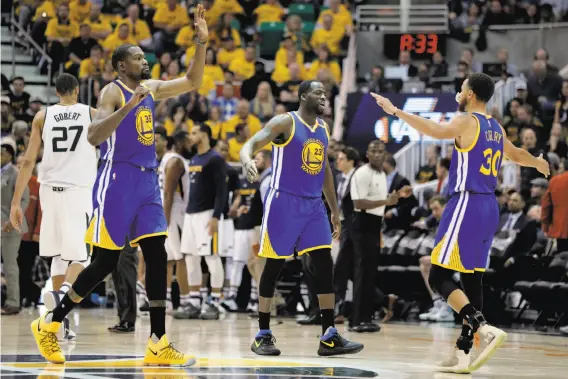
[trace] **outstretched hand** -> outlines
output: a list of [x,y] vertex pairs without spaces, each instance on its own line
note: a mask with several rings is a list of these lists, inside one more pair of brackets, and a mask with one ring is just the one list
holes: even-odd
[[202,4],[198,4],[195,11],[194,18],[194,24],[196,33],[198,38],[198,42],[202,44],[206,43],[208,40],[208,27],[204,17],[205,10]]
[[379,106],[388,114],[392,115],[399,109],[393,105],[390,100],[386,98],[375,93],[370,92],[370,94],[376,101]]
[[550,170],[549,163],[543,158],[543,154],[541,154],[536,158],[537,162],[535,166],[536,169],[547,178],[550,174]]

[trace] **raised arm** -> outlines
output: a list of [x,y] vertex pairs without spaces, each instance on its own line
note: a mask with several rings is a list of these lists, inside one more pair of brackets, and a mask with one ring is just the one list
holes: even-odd
[[42,143],[42,130],[46,111],[45,109],[38,112],[33,119],[31,135],[28,144],[20,169],[17,176],[12,202],[10,216],[10,221],[13,227],[19,231],[23,222],[22,199],[26,190],[28,187],[28,183],[33,172]]
[[289,138],[292,132],[293,122],[292,117],[287,114],[274,116],[263,128],[250,138],[242,147],[240,153],[240,158],[241,162],[245,168],[248,181],[253,182],[258,174],[256,167],[253,160],[253,156],[254,152],[273,141],[280,136],[284,136],[285,140]]
[[87,137],[88,141],[91,145],[96,146],[108,139],[117,128],[120,123],[133,108],[149,94],[149,90],[147,88],[140,86],[136,89],[130,100],[122,106],[120,89],[113,82],[104,87],[99,97],[97,110],[88,129],[88,133]]
[[522,166],[528,167],[532,167],[536,169],[542,174],[546,177],[548,177],[550,173],[549,163],[544,159],[542,154],[539,155],[539,157],[535,157],[527,151],[523,149],[515,147],[508,139],[504,130],[503,127],[501,127],[504,138],[504,153],[505,157],[518,164]]
[[176,191],[176,188],[185,169],[183,161],[180,159],[170,159],[167,163],[165,170],[164,197],[164,209],[166,220],[168,226],[170,224],[171,214],[173,203],[174,195]]
[[193,61],[185,76],[185,77],[167,81],[154,80],[150,80],[145,83],[153,92],[155,100],[161,100],[177,96],[197,89],[201,86],[205,64],[206,46],[208,39],[208,28],[204,16],[205,10],[200,3],[195,10],[195,31],[198,37],[198,40]]

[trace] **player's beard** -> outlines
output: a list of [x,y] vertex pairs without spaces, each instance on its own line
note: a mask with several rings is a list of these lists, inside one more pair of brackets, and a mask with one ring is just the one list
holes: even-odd
[[145,70],[145,69],[141,71],[140,78],[142,80],[147,80],[151,78],[151,75],[150,70]]
[[462,99],[464,100],[461,100],[458,107],[458,111],[462,112],[466,112],[466,109],[468,104],[467,99]]

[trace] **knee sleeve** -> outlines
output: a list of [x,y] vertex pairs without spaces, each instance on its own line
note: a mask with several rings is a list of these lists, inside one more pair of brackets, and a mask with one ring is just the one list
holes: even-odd
[[202,283],[201,256],[185,255],[185,259],[187,271],[189,285],[193,287],[200,287]]
[[50,275],[51,277],[58,276],[65,276],[66,274],[67,269],[69,265],[69,262],[65,261],[62,260],[60,256],[54,256],[52,260],[50,270]]
[[483,286],[482,282],[483,274],[482,272],[475,272],[473,273],[462,273],[460,276],[461,283],[465,293],[468,298],[470,302],[475,308],[477,310],[481,312],[483,307]]
[[241,285],[242,279],[242,275],[245,264],[244,262],[238,261],[233,261],[230,276],[230,285],[233,287],[238,287]]
[[310,252],[310,255],[315,273],[315,277],[314,284],[317,294],[329,294],[334,293],[333,288],[333,261],[330,249],[321,249]]
[[264,269],[262,273],[259,285],[259,295],[266,298],[273,298],[275,289],[277,280],[282,268],[285,263],[285,259],[267,259],[265,265]]
[[210,275],[210,281],[212,289],[219,289],[223,287],[224,281],[225,276],[221,259],[218,255],[213,255],[211,256],[206,256],[205,259]]
[[453,278],[454,274],[454,271],[435,265],[432,265],[429,276],[428,281],[432,289],[442,296],[446,300],[452,292],[460,288]]
[[167,290],[167,254],[165,248],[165,236],[156,236],[142,239],[139,243],[143,254],[146,265],[146,291],[149,301],[164,301],[164,307],[165,303]]

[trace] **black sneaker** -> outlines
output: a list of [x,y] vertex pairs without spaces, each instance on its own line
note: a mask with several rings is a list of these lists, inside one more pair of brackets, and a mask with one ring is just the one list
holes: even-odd
[[139,311],[144,313],[149,312],[149,302],[147,300],[139,307]]
[[258,355],[279,356],[281,352],[275,345],[276,340],[274,336],[270,332],[270,334],[257,335],[254,340],[251,346],[251,350]]
[[135,326],[133,323],[125,322],[120,322],[114,326],[108,328],[109,333],[110,332],[117,333],[133,333],[135,330]]
[[364,346],[363,344],[357,342],[353,342],[349,341],[344,338],[338,333],[337,329],[330,327],[320,341],[319,348],[317,353],[321,356],[329,356],[349,354],[355,354],[363,350]]

